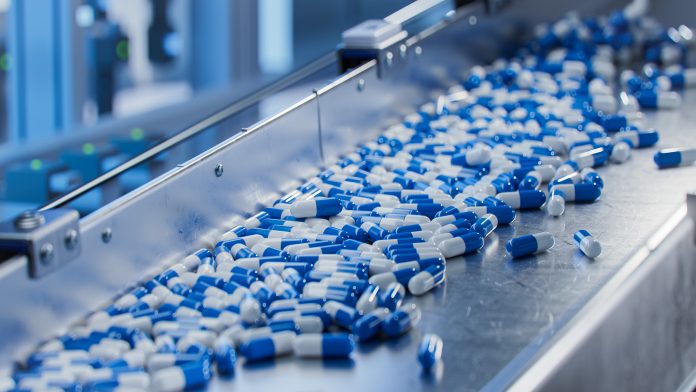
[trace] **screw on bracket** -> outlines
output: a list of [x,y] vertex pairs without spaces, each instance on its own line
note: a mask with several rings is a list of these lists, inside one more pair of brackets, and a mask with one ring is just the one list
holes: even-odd
[[365,86],[365,80],[361,78],[361,79],[358,80],[357,88],[358,92],[362,92],[364,90]]
[[52,244],[50,243],[46,243],[41,246],[40,251],[40,259],[43,264],[46,265],[50,264],[54,254],[54,248]]
[[40,212],[32,210],[22,212],[15,220],[14,223],[17,229],[25,231],[29,231],[37,228],[45,223],[45,218]]
[[65,245],[67,249],[74,249],[77,244],[79,240],[78,232],[73,229],[71,229],[66,232],[65,239]]
[[112,237],[112,231],[110,228],[106,228],[102,231],[101,236],[103,243],[109,243]]

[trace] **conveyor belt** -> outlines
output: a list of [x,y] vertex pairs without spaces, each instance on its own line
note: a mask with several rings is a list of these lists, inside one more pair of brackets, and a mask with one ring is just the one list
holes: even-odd
[[[270,363],[244,365],[232,380],[214,379],[210,389],[220,391],[281,389],[291,391],[325,390],[340,391],[371,390],[380,379],[392,390],[476,390],[487,387],[493,390],[505,388],[529,363],[531,359],[556,332],[561,329],[622,265],[684,204],[686,193],[696,187],[696,166],[659,171],[651,158],[657,148],[634,150],[630,160],[622,165],[610,165],[597,169],[607,184],[599,202],[591,204],[568,204],[564,216],[550,219],[543,211],[522,211],[509,227],[500,227],[489,237],[480,253],[448,260],[446,285],[428,295],[412,299],[422,309],[423,315],[419,329],[393,341],[361,344],[350,361],[304,361],[289,357]],[[646,113],[646,125],[660,130],[659,148],[693,145],[696,125],[696,92],[687,90],[680,110]],[[505,252],[504,245],[511,237],[548,230],[556,235],[556,245],[550,252],[513,262]],[[442,375],[424,376],[416,359],[420,331],[439,334],[445,343]],[[587,229],[602,242],[603,254],[593,261],[583,256],[572,242],[572,233],[579,229]]]
[[[210,390],[361,390],[374,390],[378,384],[389,390],[471,390],[485,388],[502,389],[515,379],[554,336],[626,262],[634,253],[683,204],[686,192],[693,189],[696,166],[659,171],[651,160],[654,149],[634,150],[630,161],[622,165],[613,165],[598,169],[606,184],[600,202],[587,205],[568,205],[565,214],[557,219],[548,218],[542,211],[522,212],[510,227],[500,227],[487,241],[480,254],[448,260],[447,283],[429,295],[414,300],[424,313],[418,330],[393,341],[362,344],[350,361],[306,361],[284,357],[270,363],[241,366],[233,379],[214,378]],[[648,113],[646,125],[657,127],[661,136],[659,147],[685,146],[695,142],[691,133],[696,123],[696,112],[689,109],[696,105],[696,94],[687,91],[683,106],[675,112]],[[512,262],[505,253],[504,244],[510,237],[546,230],[556,234],[556,246],[550,253]],[[445,341],[442,372],[426,377],[421,374],[415,355],[420,331],[438,333]],[[572,243],[572,232],[582,228],[588,230],[603,242],[603,255],[592,262],[580,255]],[[177,218],[196,221],[187,225],[187,247],[199,239],[206,222],[199,223],[195,214],[176,209]],[[109,216],[107,211],[87,223],[95,233],[85,241],[97,239],[103,225],[112,224],[119,236],[117,219]],[[128,270],[116,274],[124,277],[150,267],[149,261],[140,260],[128,263]],[[103,290],[113,289],[113,280],[103,276],[103,282],[93,282]],[[351,141],[350,133],[330,132],[324,136]],[[349,147],[335,142],[324,153],[333,157],[339,148]],[[290,114],[307,121],[303,106]],[[247,204],[260,201],[256,199],[242,202],[236,208],[244,212]],[[357,75],[367,80],[367,91],[372,88],[370,75]],[[321,108],[330,108],[337,104],[327,99]],[[336,114],[327,122],[340,123],[341,115]],[[113,210],[128,205],[128,201],[109,207]],[[93,304],[85,297],[84,304],[89,309]],[[252,189],[264,197],[265,189]],[[356,103],[359,109],[370,103]],[[405,108],[393,108],[399,113]],[[302,105],[314,103],[309,99]],[[157,191],[157,183],[150,190]]]

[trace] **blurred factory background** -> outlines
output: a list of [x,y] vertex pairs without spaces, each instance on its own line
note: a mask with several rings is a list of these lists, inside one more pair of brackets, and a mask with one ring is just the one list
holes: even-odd
[[[240,0],[0,0],[0,217],[6,218],[28,208],[36,208],[94,178],[183,129],[314,61],[333,52],[344,30],[366,19],[384,17],[411,2],[406,0],[373,1],[369,0]],[[240,129],[234,127],[212,127],[173,149],[135,168],[70,204],[84,214],[90,212],[227,138]]]

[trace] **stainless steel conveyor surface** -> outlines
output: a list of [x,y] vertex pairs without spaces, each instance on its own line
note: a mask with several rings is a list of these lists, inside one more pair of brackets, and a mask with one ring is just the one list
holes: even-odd
[[[685,212],[686,193],[696,187],[696,166],[659,171],[651,159],[656,149],[635,150],[627,163],[598,168],[606,183],[602,198],[594,204],[568,205],[563,217],[552,219],[540,211],[522,211],[512,225],[495,230],[479,254],[448,260],[446,285],[412,301],[423,310],[423,318],[415,331],[392,341],[360,344],[350,361],[308,361],[290,357],[252,365],[240,364],[233,379],[213,378],[209,389],[220,391],[261,390],[305,391],[410,390],[500,390],[510,385],[555,347],[562,337],[576,334],[579,323],[614,295],[612,281],[625,290],[629,299],[621,297],[620,307],[629,301],[639,266],[668,265],[688,282],[696,280],[696,269],[683,267],[696,260],[692,223]],[[372,62],[319,90],[277,116],[256,125],[82,220],[83,256],[39,281],[27,281],[21,260],[12,261],[0,270],[0,328],[4,333],[0,348],[0,369],[39,340],[58,332],[136,281],[213,239],[209,230],[231,226],[231,217],[252,212],[325,165],[442,91],[473,63],[485,61],[486,54],[500,52],[491,44],[515,34],[509,15],[526,14],[527,22],[558,17],[560,12],[541,15],[530,12],[543,1],[522,1],[506,14],[488,19],[480,8],[462,16],[447,28],[409,44],[409,54],[422,48],[422,54],[380,78]],[[647,125],[660,130],[659,148],[696,145],[696,92],[689,90],[679,111],[647,113]],[[696,284],[680,286],[660,279],[639,285],[656,294],[653,302],[642,300],[651,318],[696,314]],[[678,346],[690,347],[696,340],[696,332],[689,332],[673,342],[668,351],[669,359],[651,365],[651,352],[641,353],[645,358],[622,358],[627,363],[642,364],[636,371],[652,377],[679,366],[664,384],[674,388],[696,364],[696,356],[682,355]],[[504,244],[510,237],[546,230],[556,234],[556,246],[548,253],[512,262],[505,253]],[[423,376],[415,356],[421,332],[439,333],[445,343],[442,369],[431,376]],[[633,328],[611,329],[606,340],[588,340],[606,346],[608,351],[620,349],[611,336],[630,336],[628,343],[642,344],[648,350],[665,342],[640,340],[655,338],[648,321],[629,315],[628,319],[642,322]],[[572,234],[582,227],[602,241],[603,254],[593,262],[580,255],[572,243]],[[679,234],[678,241],[664,241],[660,246],[643,247],[656,233]],[[589,0],[581,5],[596,14],[611,6],[595,0]],[[213,175],[216,165],[225,164],[224,176]],[[648,269],[642,275],[644,279],[663,276]],[[554,2],[559,11],[573,2]],[[602,366],[615,357],[596,358]],[[114,235],[105,242],[103,234],[107,229]],[[672,339],[675,331],[663,330],[665,337]],[[632,338],[633,330],[645,332]]]
[[[232,380],[214,379],[212,389],[222,391],[254,390],[321,391],[342,391],[371,390],[378,384],[393,390],[477,390],[487,387],[493,390],[504,388],[518,376],[544,346],[582,307],[678,210],[683,209],[687,192],[696,189],[696,166],[658,170],[651,157],[658,148],[696,145],[696,92],[689,90],[679,111],[646,112],[646,125],[660,130],[660,139],[657,148],[634,150],[630,160],[620,165],[614,164],[597,169],[606,182],[600,201],[590,204],[568,204],[564,215],[558,218],[549,217],[542,211],[522,211],[511,225],[495,230],[479,253],[448,260],[446,284],[429,295],[407,299],[422,308],[423,316],[418,329],[398,339],[361,344],[350,361],[305,361],[290,357],[264,363],[243,365]],[[510,238],[540,231],[555,233],[556,246],[547,253],[512,261],[503,246]],[[417,346],[422,333],[437,333],[444,339],[443,367],[439,374],[423,375],[416,359]],[[572,242],[573,232],[585,228],[601,241],[604,251],[595,261],[584,257]]]

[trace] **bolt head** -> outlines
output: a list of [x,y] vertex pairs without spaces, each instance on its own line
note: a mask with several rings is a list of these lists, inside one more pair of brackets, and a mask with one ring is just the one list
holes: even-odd
[[360,93],[361,92],[363,91],[365,87],[365,82],[362,78],[358,80],[357,89]]
[[41,246],[40,251],[40,259],[42,263],[42,264],[46,265],[50,264],[54,254],[54,248],[52,244],[50,243],[46,243]]
[[66,232],[65,239],[65,245],[67,249],[74,249],[77,244],[78,244],[79,240],[79,236],[77,231],[73,229],[71,229]]
[[214,171],[216,176],[219,177],[221,177],[224,171],[224,166],[221,164],[217,164]]
[[112,237],[112,230],[109,228],[105,228],[102,232],[101,236],[103,243],[109,243]]

